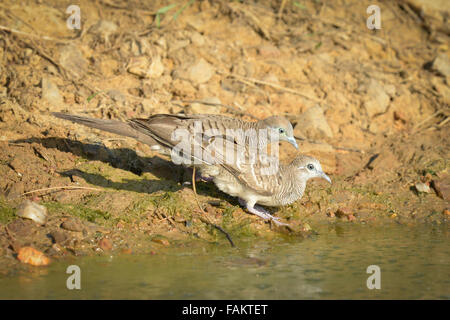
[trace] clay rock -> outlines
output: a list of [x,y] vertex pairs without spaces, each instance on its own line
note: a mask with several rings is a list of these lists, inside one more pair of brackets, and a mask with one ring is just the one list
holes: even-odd
[[195,32],[194,32],[191,37],[191,41],[195,46],[200,47],[204,45],[206,41],[205,42],[205,37],[199,33]]
[[450,77],[450,60],[446,53],[439,53],[434,59],[431,63],[430,69],[434,71],[445,77]]
[[160,57],[158,56],[157,56],[152,59],[150,66],[148,70],[148,77],[151,78],[159,78],[163,74],[165,69]]
[[438,30],[443,32],[448,33],[450,29],[448,22],[448,17],[450,13],[450,5],[448,0],[408,0],[406,1],[413,9],[413,10],[420,14],[421,19],[423,19],[428,27],[432,30]]
[[126,97],[125,96],[122,92],[118,90],[112,89],[107,92],[108,96],[116,103],[120,105],[125,105],[126,101]]
[[80,79],[85,75],[87,71],[88,63],[81,52],[76,46],[72,45],[67,45],[62,47],[59,51],[60,56],[59,61],[61,65],[65,69],[69,71],[76,79]]
[[132,74],[136,75],[142,78],[157,78],[161,77],[164,72],[164,66],[161,61],[161,58],[158,56],[153,57],[150,62],[146,56],[140,56],[131,58],[127,66],[127,71]]
[[377,81],[372,78],[369,83],[364,87],[363,86],[362,90],[365,94],[363,100],[363,105],[369,117],[371,118],[375,116],[386,112],[390,102],[390,98],[388,94],[385,90],[383,86]]
[[450,201],[450,175],[447,175],[443,177],[432,181],[432,186],[438,196],[443,199],[447,201]]
[[107,43],[109,42],[109,37],[116,32],[117,32],[118,28],[118,27],[114,22],[106,20],[100,20],[89,29],[89,33],[99,36]]
[[42,88],[42,98],[48,101],[51,105],[55,106],[59,106],[63,103],[63,99],[60,93],[58,88],[49,78],[45,77],[42,80],[41,84]]
[[215,72],[213,66],[206,61],[202,58],[201,58],[187,70],[187,76],[190,81],[195,84],[200,84],[205,83],[211,79]]
[[305,136],[311,138],[333,137],[332,131],[324,115],[322,108],[318,105],[317,105],[306,110],[303,114],[299,116],[297,123],[294,130],[294,135],[299,136]]

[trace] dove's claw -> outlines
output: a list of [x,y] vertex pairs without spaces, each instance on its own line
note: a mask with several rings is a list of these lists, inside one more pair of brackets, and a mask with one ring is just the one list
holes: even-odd
[[281,226],[286,226],[289,225],[285,223],[280,221],[280,218],[272,216],[268,211],[261,207],[257,206],[252,206],[248,204],[248,203],[241,199],[239,199],[239,203],[246,208],[249,212],[258,216],[264,219],[265,220],[272,220],[276,225]]

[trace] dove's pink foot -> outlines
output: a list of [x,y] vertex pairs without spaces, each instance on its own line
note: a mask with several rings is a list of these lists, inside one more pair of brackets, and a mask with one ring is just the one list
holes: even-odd
[[239,203],[246,208],[249,212],[258,216],[264,219],[265,220],[271,220],[276,224],[280,226],[287,226],[288,224],[281,222],[279,218],[273,216],[267,211],[263,208],[255,205],[252,206],[248,204],[245,200],[239,198]]

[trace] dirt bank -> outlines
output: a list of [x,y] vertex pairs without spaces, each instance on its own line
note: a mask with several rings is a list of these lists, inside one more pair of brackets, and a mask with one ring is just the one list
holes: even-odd
[[[331,187],[320,181],[311,182],[302,200],[275,212],[292,225],[292,231],[276,228],[243,211],[235,200],[220,192],[210,183],[197,183],[199,198],[211,221],[226,230],[236,243],[257,237],[308,236],[316,223],[331,223],[337,220],[347,223],[447,223],[450,205],[449,140],[450,63],[449,58],[448,2],[436,5],[414,0],[380,2],[382,29],[370,30],[366,27],[368,1],[263,1],[242,3],[237,1],[153,1],[151,5],[135,1],[80,1],[81,29],[68,29],[65,0],[49,5],[36,0],[20,4],[6,0],[0,6],[0,253],[2,273],[18,267],[17,252],[21,247],[32,246],[53,258],[110,252],[136,253],[157,253],[162,247],[185,244],[187,240],[227,243],[222,233],[202,220],[190,184],[190,174],[136,141],[62,121],[51,116],[50,111],[65,111],[101,118],[120,119],[148,116],[157,113],[222,113],[251,120],[284,113],[294,124],[301,152],[316,156],[334,181]],[[43,205],[48,209],[48,220],[43,226],[16,216],[17,208],[26,198]],[[282,144],[283,158],[290,159],[296,152],[289,144]]]

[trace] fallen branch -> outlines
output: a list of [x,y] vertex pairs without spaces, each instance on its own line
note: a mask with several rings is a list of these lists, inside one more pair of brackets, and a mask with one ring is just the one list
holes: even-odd
[[69,189],[67,190],[74,189],[88,190],[97,191],[105,191],[102,189],[94,188],[90,187],[74,186],[61,186],[59,187],[53,187],[38,189],[26,192],[21,195],[22,196],[30,194],[45,191],[58,190]]

